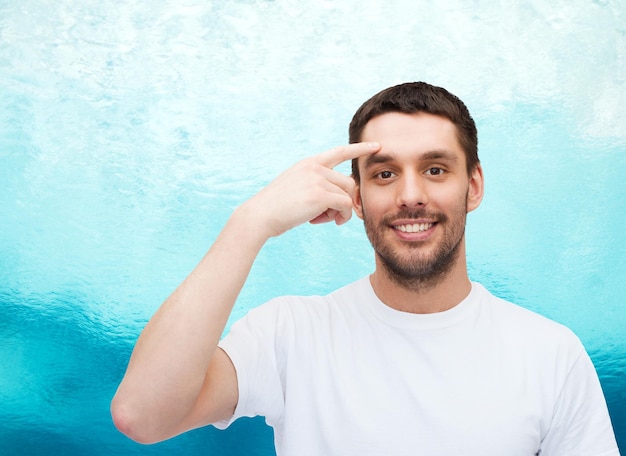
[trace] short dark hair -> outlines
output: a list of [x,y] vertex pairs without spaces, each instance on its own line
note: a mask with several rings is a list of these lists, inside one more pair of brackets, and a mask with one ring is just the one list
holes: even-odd
[[[349,127],[349,143],[360,142],[363,131],[368,122],[375,117],[386,113],[395,112],[410,114],[422,112],[442,116],[450,120],[456,126],[458,140],[466,155],[467,171],[470,175],[479,163],[478,152],[478,142],[476,125],[466,106],[460,99],[443,88],[431,85],[424,82],[412,82],[398,85],[388,88],[378,93],[361,105],[354,115]],[[352,172],[357,184],[360,180],[358,165],[358,159],[353,159],[352,164]]]

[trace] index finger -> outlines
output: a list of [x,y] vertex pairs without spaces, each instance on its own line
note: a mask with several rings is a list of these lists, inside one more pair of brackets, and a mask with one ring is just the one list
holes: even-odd
[[318,155],[318,159],[321,164],[330,168],[333,168],[345,161],[357,158],[377,152],[381,147],[379,143],[375,142],[360,142],[337,147],[328,150]]

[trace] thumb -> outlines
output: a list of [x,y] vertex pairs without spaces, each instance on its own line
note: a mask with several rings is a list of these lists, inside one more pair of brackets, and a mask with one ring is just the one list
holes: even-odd
[[328,209],[314,218],[314,219],[310,220],[309,223],[314,224],[318,224],[327,223],[333,221],[338,211],[337,211],[333,209]]

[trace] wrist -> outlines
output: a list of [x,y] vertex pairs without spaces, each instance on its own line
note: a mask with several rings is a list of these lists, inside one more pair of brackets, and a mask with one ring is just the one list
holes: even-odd
[[248,200],[236,208],[233,212],[227,224],[227,225],[237,232],[242,241],[246,240],[258,246],[259,248],[263,246],[268,239],[273,236],[270,225],[267,221],[264,220],[262,211],[260,211],[257,205]]

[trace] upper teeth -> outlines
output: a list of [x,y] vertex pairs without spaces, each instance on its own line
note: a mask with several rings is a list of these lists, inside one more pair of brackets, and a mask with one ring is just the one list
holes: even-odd
[[416,232],[420,232],[428,230],[429,228],[433,226],[433,223],[422,223],[418,224],[413,224],[401,225],[394,227],[398,230],[402,232],[410,232],[408,233]]

